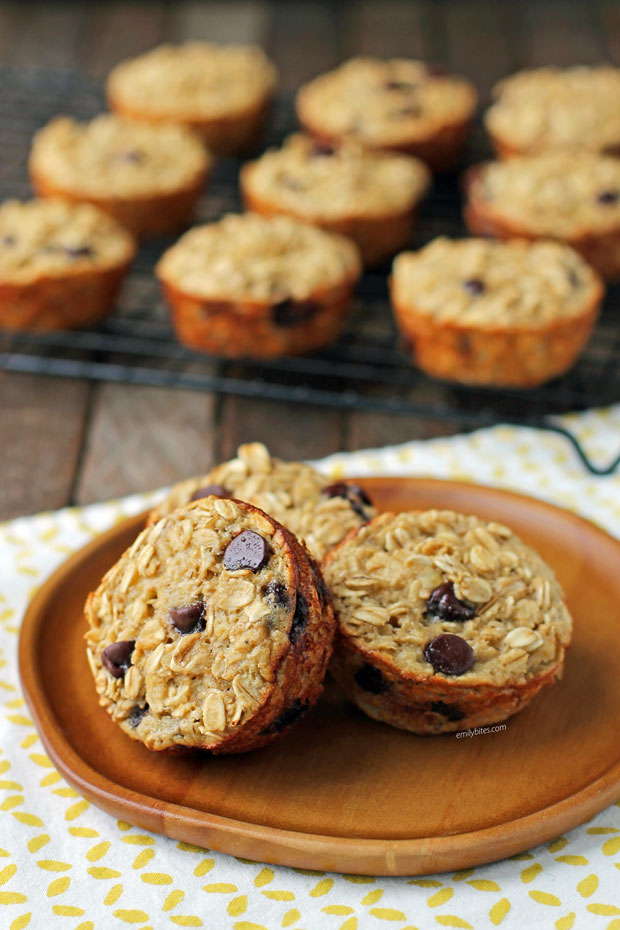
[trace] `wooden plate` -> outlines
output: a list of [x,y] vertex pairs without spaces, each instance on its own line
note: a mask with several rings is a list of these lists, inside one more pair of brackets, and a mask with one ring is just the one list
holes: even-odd
[[507,523],[550,562],[565,588],[576,629],[562,682],[540,694],[526,710],[508,721],[506,731],[458,739],[454,736],[417,737],[369,720],[344,700],[333,683],[316,709],[281,743],[246,756],[212,758],[205,755],[169,756],[153,753],[126,737],[99,707],[84,651],[82,606],[87,593],[134,538],[143,520],[139,516],[111,529],[68,560],[39,591],[25,615],[18,660],[24,692],[46,748],[59,771],[84,796],[113,815],[150,830],[227,853],[276,864],[364,874],[420,874],[463,868],[505,857],[548,840],[586,820],[620,796],[620,744],[617,721],[620,694],[620,543],[584,520],[541,502],[489,488],[433,480],[363,479],[380,509],[452,508]]

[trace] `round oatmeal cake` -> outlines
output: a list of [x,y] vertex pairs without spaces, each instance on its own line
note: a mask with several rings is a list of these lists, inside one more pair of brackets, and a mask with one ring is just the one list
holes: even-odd
[[329,553],[323,563],[324,576],[334,602],[337,629],[332,671],[350,700],[371,717],[420,734],[433,734],[499,722],[526,706],[543,686],[552,684],[562,673],[565,652],[571,640],[572,624],[561,589],[550,567],[505,526],[451,511],[430,510],[425,512],[383,513],[355,531]]
[[180,341],[195,349],[231,357],[298,354],[313,350],[334,340],[346,322],[355,285],[361,272],[361,263],[357,247],[347,239],[286,216],[263,217],[253,213],[227,215],[217,222],[191,229],[163,255],[155,269],[171,308],[173,323]]
[[546,67],[521,71],[499,82],[493,90],[494,103],[485,113],[485,125],[496,151],[502,158],[518,154],[536,154],[553,150],[570,151],[617,152],[620,148],[620,69],[609,66],[590,67],[575,66],[567,68]]
[[418,205],[429,187],[430,175],[424,163],[410,156],[374,151],[363,147],[354,141],[346,141],[339,147],[317,141],[303,134],[294,134],[287,139],[282,148],[269,150],[257,160],[245,165],[241,172],[241,186],[246,208],[262,214],[286,214],[349,237],[358,245],[364,262],[370,264],[380,261],[407,244],[413,231]]
[[531,157],[522,156],[475,166],[466,174],[467,203],[464,216],[472,234],[509,238],[522,237],[530,239],[548,238],[567,242],[607,279],[614,280],[620,278],[620,159],[588,153],[550,153]]
[[267,448],[261,443],[250,443],[239,446],[236,458],[218,465],[204,476],[191,478],[174,486],[165,500],[148,515],[148,526],[191,501],[210,494],[225,498],[235,498],[247,501],[268,513],[304,543],[315,558],[319,560],[348,533],[373,517],[376,512],[366,492],[359,485],[340,481],[334,482],[305,463],[283,460],[271,456]]
[[422,158],[434,170],[442,170],[454,164],[458,159],[477,104],[477,96],[474,86],[464,78],[446,74],[439,69],[416,60],[402,59],[379,60],[368,56],[348,60],[334,70],[319,76],[299,90],[296,101],[297,115],[303,128],[318,139],[333,141],[352,137],[367,147],[400,151]]
[[407,343],[412,346],[416,364],[432,376],[465,383],[488,385],[535,386],[570,369],[585,345],[596,321],[604,291],[602,280],[578,253],[563,243],[548,241],[470,239],[454,240],[441,237],[417,252],[403,253],[396,258],[390,283],[391,297],[397,323]]
[[29,168],[34,189],[42,196],[58,196],[72,201],[92,203],[111,215],[137,236],[167,235],[175,232],[190,221],[195,204],[202,189],[212,161],[199,137],[185,127],[174,125],[138,123],[112,114],[102,114],[89,122],[81,123],[69,117],[56,117],[35,135],[29,161]]
[[180,45],[165,44],[119,64],[109,74],[106,86],[108,102],[112,110],[130,118],[150,122],[182,123],[199,132],[212,151],[219,155],[230,155],[244,149],[254,141],[260,130],[277,81],[277,71],[258,45],[221,45],[205,42],[188,42]]
[[9,200],[0,205],[0,326],[15,329],[63,329],[91,325],[103,318],[110,311],[118,290],[135,254],[135,244],[131,235],[115,221],[93,206],[85,204],[72,204],[56,199],[36,199],[28,201]]
[[295,537],[273,519],[249,504],[211,496],[195,501],[144,530],[110,570],[85,604],[87,655],[101,704],[125,733],[154,750],[203,749],[216,753],[244,752],[262,746],[285,734],[318,699],[332,647],[334,628],[333,612],[319,572]]

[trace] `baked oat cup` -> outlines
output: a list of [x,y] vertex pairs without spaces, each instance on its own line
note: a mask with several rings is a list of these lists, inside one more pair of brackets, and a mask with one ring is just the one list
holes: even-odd
[[543,238],[558,240],[571,246],[609,281],[620,280],[620,159],[586,153],[551,153],[532,157],[517,157],[475,166],[467,172],[465,180],[466,197],[465,220],[472,234],[508,239],[520,237],[532,240]]
[[84,609],[90,630],[86,633],[87,653],[100,703],[126,734],[154,750],[201,749],[216,753],[243,752],[263,746],[286,733],[318,699],[332,647],[334,628],[333,612],[319,572],[295,537],[267,515],[247,503],[208,497],[193,503],[144,530],[88,598]]
[[205,475],[188,479],[174,486],[167,497],[149,514],[148,525],[152,525],[165,516],[195,500],[208,495],[244,500],[268,513],[297,537],[318,561],[351,531],[374,517],[376,512],[368,495],[358,484],[331,480],[305,463],[282,460],[272,456],[262,443],[250,443],[239,446],[236,458],[218,465]]
[[155,269],[171,309],[173,323],[179,340],[191,348],[228,357],[274,357],[308,352],[330,343],[339,335],[348,317],[353,291],[362,269],[357,247],[347,239],[284,216],[264,217],[251,213],[226,216],[217,222],[192,229],[163,255]]
[[596,67],[577,66],[564,69],[553,67],[523,70],[500,81],[493,89],[494,102],[484,116],[485,126],[499,157],[539,154],[552,151],[579,152],[620,153],[620,69],[605,65]]
[[352,137],[364,146],[401,152],[421,158],[435,171],[445,170],[458,162],[477,104],[477,94],[473,85],[464,78],[446,74],[420,61],[401,59],[383,60],[367,57],[349,59],[334,70],[319,76],[299,90],[296,101],[298,119],[305,130],[320,140],[333,143]]
[[116,295],[134,257],[136,244],[130,234],[112,219],[93,206],[85,204],[71,204],[63,201],[35,199],[28,201],[9,200],[0,205],[0,326],[9,329],[71,329],[95,324],[111,311]]
[[438,238],[418,252],[402,253],[394,262],[390,285],[392,303],[399,330],[412,349],[415,364],[431,376],[455,382],[493,386],[532,387],[565,373],[576,361],[595,325],[604,291],[602,280],[578,253],[563,243],[548,241],[469,239],[457,240]]
[[216,155],[232,155],[244,150],[254,142],[260,133],[277,82],[277,71],[260,48],[252,45],[220,45],[204,42],[189,42],[181,45],[161,45],[137,57],[120,63],[109,73],[106,89],[109,106],[114,111],[129,118],[153,123],[166,122],[183,124],[198,132]]
[[497,723],[524,708],[543,687],[551,684],[562,675],[565,653],[571,640],[572,624],[560,587],[550,567],[505,526],[450,511],[431,510],[426,512],[384,513],[356,531],[327,555],[322,568],[333,599],[338,627],[331,670],[350,700],[374,719],[420,734],[434,734]]
[[58,197],[74,202],[90,202],[110,215],[138,237],[171,235],[191,221],[194,209],[212,165],[212,160],[198,136],[182,126],[139,123],[111,114],[102,114],[88,123],[80,123],[69,117],[56,117],[35,135],[29,161],[29,168],[33,187],[39,195]]
[[241,187],[246,208],[264,215],[286,214],[333,232],[347,236],[358,245],[364,264],[373,264],[389,257],[408,244],[414,228],[419,204],[430,184],[430,174],[424,163],[408,156],[366,149],[354,141],[346,141],[339,147],[318,143],[309,136],[296,133],[287,139],[282,148],[269,150],[256,161],[246,164],[241,171]]

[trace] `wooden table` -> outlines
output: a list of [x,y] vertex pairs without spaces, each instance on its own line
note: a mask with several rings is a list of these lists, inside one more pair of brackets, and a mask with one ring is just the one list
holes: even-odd
[[[35,3],[0,0],[0,65],[74,67],[102,77],[114,63],[164,40],[260,41],[276,61],[285,92],[351,54],[400,55],[427,58],[470,76],[480,88],[483,104],[495,79],[520,67],[547,64],[567,65],[620,59],[620,7],[615,0],[519,0],[396,0],[336,2],[241,0],[210,2],[175,2]],[[453,431],[448,425],[418,418],[340,411],[186,391],[0,373],[0,519],[74,503],[81,504],[162,485],[204,470],[215,460],[231,456],[239,442],[260,438],[282,457],[314,458],[336,451],[403,441]]]

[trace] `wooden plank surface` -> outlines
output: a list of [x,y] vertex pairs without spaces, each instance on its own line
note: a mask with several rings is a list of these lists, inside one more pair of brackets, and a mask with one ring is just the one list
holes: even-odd
[[[256,41],[264,44],[279,67],[283,91],[292,92],[302,83],[351,54],[403,55],[431,59],[469,75],[480,87],[484,101],[494,80],[516,68],[547,63],[595,62],[606,57],[620,61],[620,12],[612,0],[503,3],[499,0],[410,0],[346,0],[330,2],[272,0],[225,0],[166,3],[161,0],[116,1],[94,4],[60,2],[34,3],[0,0],[0,64],[80,68],[102,78],[114,63],[164,40]],[[338,411],[185,391],[171,391],[127,385],[91,385],[85,382],[1,373],[0,378],[0,519],[76,501],[82,503],[173,481],[206,467],[212,460],[231,455],[240,442],[261,438],[279,455],[312,458],[344,448],[358,448],[453,432],[454,426],[433,419]],[[422,386],[420,402],[439,402],[446,392],[442,386]]]

